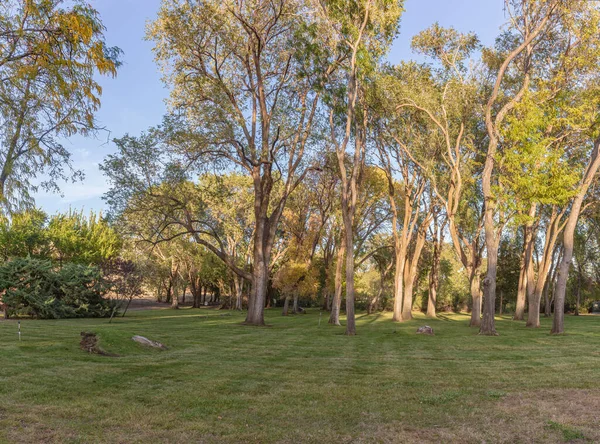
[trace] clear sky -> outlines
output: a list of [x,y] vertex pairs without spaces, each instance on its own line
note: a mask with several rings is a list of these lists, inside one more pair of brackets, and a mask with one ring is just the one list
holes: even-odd
[[[124,52],[124,63],[116,79],[101,78],[103,88],[102,107],[98,115],[99,122],[111,132],[101,133],[98,139],[73,138],[64,144],[72,151],[75,167],[83,170],[86,176],[83,182],[61,184],[63,196],[41,192],[36,195],[37,205],[50,213],[70,209],[101,210],[105,207],[101,197],[109,186],[98,168],[99,163],[115,149],[109,140],[127,133],[136,135],[151,126],[159,124],[165,111],[164,100],[168,93],[161,81],[152,53],[152,43],[144,40],[146,22],[154,18],[161,0],[91,0],[92,4],[97,8],[107,29],[106,38],[108,44],[119,46]],[[414,35],[437,21],[443,26],[452,26],[462,32],[474,31],[485,45],[492,44],[500,27],[504,23],[503,0],[406,0],[401,23],[401,31],[389,55],[389,59],[392,63],[411,58],[410,41]]]

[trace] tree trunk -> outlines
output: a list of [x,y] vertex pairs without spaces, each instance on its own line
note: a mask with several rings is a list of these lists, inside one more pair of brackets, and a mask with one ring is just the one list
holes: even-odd
[[500,317],[503,313],[503,292],[501,289],[500,294],[500,300],[499,313]]
[[406,321],[412,320],[412,302],[413,282],[411,278],[410,269],[410,260],[406,260],[405,265],[403,278],[404,284],[404,290],[402,312],[402,319]]
[[582,279],[582,271],[581,266],[582,265],[578,264],[578,279],[577,283],[576,300],[576,306],[574,315],[579,317],[580,313],[580,299],[581,295]]
[[330,314],[329,323],[335,325],[341,325],[339,320],[342,296],[342,277],[345,254],[346,244],[344,233],[341,234],[340,245],[337,256],[335,276],[335,291]]
[[404,250],[398,250],[395,254],[395,262],[394,285],[393,321],[399,322],[403,321],[403,306],[404,284],[404,272],[406,256]]
[[482,304],[481,302],[480,279],[479,274],[477,269],[474,270],[470,270],[469,274],[470,278],[470,290],[472,301],[472,306],[470,323],[470,327],[481,327],[481,308]]
[[496,283],[498,248],[498,241],[493,231],[489,231],[490,227],[486,227],[487,263],[487,273],[484,282],[483,316],[481,321],[480,334],[493,336],[498,335],[495,328],[495,303]]
[[171,264],[170,279],[171,283],[170,287],[171,293],[171,309],[179,309],[178,290],[178,274],[179,266],[174,259],[171,259]]
[[413,291],[418,269],[418,265],[426,238],[426,230],[428,229],[429,219],[422,224],[417,235],[415,246],[412,256],[407,259],[405,265],[405,292],[404,296],[402,317],[406,320],[412,320]]
[[543,292],[544,302],[544,316],[546,317],[550,317],[551,313],[551,306],[549,296],[549,292],[550,282],[548,279],[545,284]]
[[514,320],[524,320],[525,305],[533,289],[534,284],[533,279],[533,249],[535,241],[534,219],[536,215],[537,208],[537,204],[533,203],[530,207],[528,215],[529,219],[523,229],[524,242],[523,245],[523,251],[521,257],[521,262],[519,284],[515,311]]
[[133,297],[129,297],[128,300],[128,302],[122,315],[122,317],[125,317],[125,315],[132,301]]
[[295,314],[299,314],[300,312],[299,308],[298,303],[299,296],[297,290],[294,294],[293,299],[293,313]]
[[236,275],[235,277],[234,275],[234,286],[236,298],[235,307],[236,310],[242,310],[242,302],[243,286],[244,282],[242,277]]
[[[442,239],[435,238],[433,248],[432,267],[429,276],[429,290],[428,295],[427,316],[432,317],[436,317],[437,294],[437,290],[439,286],[439,274],[441,255],[442,243]],[[437,234],[437,219],[436,222],[436,232]]]
[[354,271],[353,229],[352,222],[352,215],[346,213],[345,222],[345,233],[347,249],[346,250],[346,330],[345,334],[351,336],[356,334],[355,316]]
[[523,320],[524,318],[526,295],[527,281],[527,277],[525,256],[525,252],[524,252],[521,259],[520,274],[518,284],[518,288],[515,312],[513,319],[516,320]]
[[252,282],[252,287],[249,297],[247,315],[244,324],[264,327],[264,313],[268,289],[269,275],[269,268],[273,243],[277,228],[285,200],[281,201],[279,207],[274,209],[272,214],[268,217],[270,198],[273,182],[269,170],[265,168],[261,177],[262,165],[256,165],[253,170],[254,192],[254,207],[255,223],[253,243]]
[[[429,317],[436,317],[437,292],[437,284],[432,283],[432,279],[430,274],[429,283],[428,300],[427,311],[426,315]],[[432,272],[433,274],[433,269]]]
[[289,305],[290,297],[291,296],[287,295],[284,300],[284,304],[283,308],[282,313],[283,316],[287,316],[289,313]]

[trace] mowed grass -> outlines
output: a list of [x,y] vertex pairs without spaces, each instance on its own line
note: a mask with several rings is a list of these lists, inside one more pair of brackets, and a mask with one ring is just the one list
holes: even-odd
[[[109,325],[107,320],[22,320],[22,341],[18,342],[16,321],[0,321],[0,442],[316,442],[533,442],[600,441],[597,415],[600,410],[600,316],[567,317],[565,336],[549,336],[550,319],[542,319],[542,328],[533,331],[507,317],[497,319],[498,337],[481,337],[468,324],[468,316],[451,314],[432,320],[419,315],[413,322],[393,323],[389,314],[359,315],[357,337],[345,337],[343,327],[328,326],[325,312],[320,323],[318,310],[304,315],[282,317],[279,310],[267,310],[267,328],[243,327],[244,314],[201,309],[135,311]],[[93,331],[99,335],[101,348],[120,357],[90,355],[79,349],[80,331]],[[160,341],[170,348],[164,351],[143,347],[130,340],[136,334]],[[433,337],[414,334],[417,327],[427,323],[436,330]]]

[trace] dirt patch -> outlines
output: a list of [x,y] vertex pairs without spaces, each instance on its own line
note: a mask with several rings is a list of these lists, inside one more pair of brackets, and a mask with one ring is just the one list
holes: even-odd
[[542,390],[534,392],[526,392],[508,396],[497,404],[499,410],[510,418],[512,423],[520,428],[525,436],[529,437],[526,442],[538,441],[540,437],[549,436],[554,438],[556,442],[600,442],[600,430],[597,425],[598,417],[600,410],[600,392],[596,390]]
[[596,390],[543,390],[513,394],[509,394],[494,402],[488,403],[475,409],[467,416],[455,417],[456,421],[449,424],[445,421],[443,425],[426,428],[412,427],[402,422],[392,422],[387,424],[367,422],[361,424],[362,431],[359,435],[339,442],[366,443],[372,442],[385,443],[549,443],[579,443],[600,442],[600,430],[597,426],[598,414],[600,410],[600,391]]
[[100,348],[98,344],[98,339],[96,334],[92,332],[81,332],[80,348],[88,353],[114,357],[118,356],[118,355],[107,352]]

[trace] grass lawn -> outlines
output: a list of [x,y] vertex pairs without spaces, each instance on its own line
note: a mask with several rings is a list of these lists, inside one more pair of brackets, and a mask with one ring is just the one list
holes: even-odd
[[[243,313],[224,316],[214,310],[138,310],[109,324],[104,320],[22,321],[23,339],[18,343],[16,321],[0,321],[0,442],[319,442],[600,442],[600,316],[566,317],[567,336],[549,336],[550,319],[542,319],[541,330],[525,329],[524,323],[498,318],[499,337],[478,337],[476,329],[469,329],[467,315],[444,315],[435,321],[421,317],[403,324],[392,323],[390,315],[359,315],[356,338],[343,336],[344,327],[328,326],[325,313],[319,328],[319,312],[282,318],[279,310],[267,311],[268,328],[242,327]],[[96,331],[103,349],[120,357],[90,355],[79,349],[80,331]],[[162,342],[170,348],[164,351],[144,347],[130,340],[136,333]],[[415,335],[416,328],[427,323],[435,329],[435,337]]]

